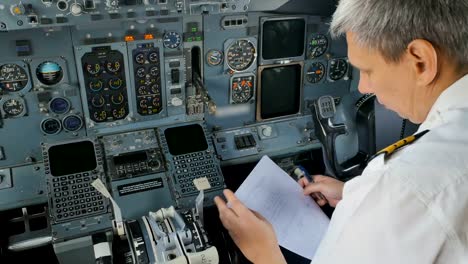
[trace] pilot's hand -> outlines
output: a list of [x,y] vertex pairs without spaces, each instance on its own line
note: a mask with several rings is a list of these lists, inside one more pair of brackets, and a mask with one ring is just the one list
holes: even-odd
[[229,208],[221,198],[217,196],[214,200],[217,207],[218,207],[220,220],[228,231],[233,240],[248,260],[256,264],[270,263],[268,264],[282,263],[286,263],[278,244],[277,239],[272,226],[265,218],[256,212],[250,210],[234,195],[232,191],[225,189],[224,194],[229,204]]
[[[322,206],[328,203],[330,206],[335,207],[342,198],[343,189],[344,183],[331,177],[320,175],[313,175],[314,183],[310,183],[305,177],[301,178],[298,182],[304,190],[304,195],[312,195],[312,196],[320,206]],[[323,195],[316,195],[319,193]]]

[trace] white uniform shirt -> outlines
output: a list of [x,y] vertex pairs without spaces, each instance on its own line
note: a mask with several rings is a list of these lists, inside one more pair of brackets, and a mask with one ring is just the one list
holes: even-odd
[[382,155],[371,161],[361,176],[355,178],[344,185],[343,200],[339,202],[330,223],[329,228],[311,264],[339,264],[343,263],[358,264],[416,264],[421,263],[468,264],[468,74],[442,93],[433,106],[426,120],[420,127],[418,132],[429,129],[428,133],[414,143],[403,148],[395,153],[385,162]]

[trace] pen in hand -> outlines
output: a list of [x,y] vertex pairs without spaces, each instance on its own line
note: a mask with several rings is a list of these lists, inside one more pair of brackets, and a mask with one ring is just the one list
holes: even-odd
[[[294,174],[297,176],[298,180],[305,177],[308,181],[310,183],[314,183],[313,177],[301,166],[297,166],[294,170]],[[314,193],[310,196],[316,200],[325,200],[326,202],[326,198],[323,195],[322,193]]]

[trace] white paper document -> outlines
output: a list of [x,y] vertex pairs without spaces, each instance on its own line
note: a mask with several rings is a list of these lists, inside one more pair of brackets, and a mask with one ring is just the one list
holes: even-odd
[[258,212],[266,218],[272,225],[274,229],[280,245],[285,248],[308,259],[312,259],[328,227],[329,220],[312,198],[303,194],[303,190],[298,183],[279,167],[268,157],[264,156],[259,162],[247,178],[238,189],[235,194],[247,207]]

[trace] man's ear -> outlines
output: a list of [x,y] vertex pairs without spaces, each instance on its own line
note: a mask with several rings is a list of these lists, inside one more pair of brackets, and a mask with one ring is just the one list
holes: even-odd
[[426,86],[432,83],[435,79],[437,75],[439,66],[438,56],[436,48],[432,45],[429,41],[421,39],[417,39],[409,43],[406,52],[409,59],[418,84],[422,86]]

